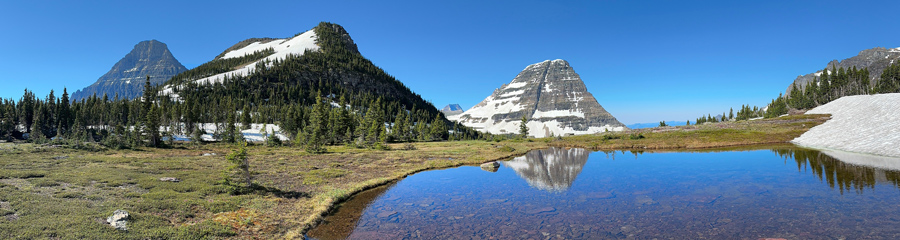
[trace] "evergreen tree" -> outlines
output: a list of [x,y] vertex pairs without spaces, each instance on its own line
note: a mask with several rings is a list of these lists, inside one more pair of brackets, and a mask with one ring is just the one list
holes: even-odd
[[527,138],[528,136],[529,129],[527,125],[527,119],[525,115],[523,115],[520,122],[519,130],[519,134],[520,134],[522,138]]
[[434,121],[433,119],[431,125],[431,129],[430,131],[433,139],[440,141],[445,139],[448,133],[447,127],[446,124],[441,116],[441,114],[437,114],[436,113]]
[[251,122],[250,109],[249,105],[245,105],[242,112],[241,117],[242,128],[245,129],[249,129],[251,126]]
[[69,100],[69,96],[65,87],[64,92],[61,99],[59,105],[58,103],[56,112],[57,120],[57,136],[66,136],[69,132],[69,128],[70,124],[73,120],[71,116]]
[[312,153],[324,153],[326,150],[324,146],[325,136],[327,132],[326,126],[327,126],[327,111],[320,91],[316,97],[316,101],[312,108],[311,116],[309,118],[309,124],[306,129],[308,129],[306,145],[306,151]]
[[245,144],[241,144],[239,148],[233,151],[225,157],[231,165],[225,170],[223,178],[225,185],[230,188],[229,190],[234,194],[242,192],[240,188],[249,189],[252,185],[252,172],[249,170],[250,166],[249,159],[246,150]]
[[147,141],[147,145],[151,147],[159,147],[161,142],[161,138],[159,130],[160,126],[159,119],[159,108],[155,105],[151,105],[150,109],[147,114],[144,123],[144,135]]

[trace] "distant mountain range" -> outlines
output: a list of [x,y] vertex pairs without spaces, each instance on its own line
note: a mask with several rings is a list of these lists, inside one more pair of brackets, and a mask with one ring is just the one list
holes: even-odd
[[621,131],[627,128],[604,109],[587,89],[580,77],[565,60],[558,59],[540,62],[528,66],[509,83],[502,86],[481,102],[463,113],[448,118],[478,130],[495,134],[518,134],[522,117],[527,118],[528,136],[541,137],[575,134],[588,134],[609,131]]
[[164,43],[154,40],[148,40],[136,44],[132,50],[115,64],[110,70],[91,85],[73,93],[71,99],[75,101],[95,95],[102,97],[105,93],[111,100],[117,93],[120,98],[130,99],[141,96],[147,76],[149,76],[151,84],[156,85],[161,84],[167,81],[172,77],[187,70],[172,54]]
[[[626,126],[630,129],[634,129],[649,128],[657,127],[659,126],[659,122],[655,122],[657,123],[636,123],[628,125]],[[682,126],[686,125],[686,121],[665,121],[665,123],[669,126]]]

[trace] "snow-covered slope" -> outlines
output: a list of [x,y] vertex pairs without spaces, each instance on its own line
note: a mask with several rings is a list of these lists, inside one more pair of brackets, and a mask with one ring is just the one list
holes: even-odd
[[540,62],[528,66],[509,83],[504,85],[477,105],[459,115],[448,116],[449,119],[478,130],[498,134],[517,134],[523,115],[528,119],[529,136],[546,137],[551,135],[588,134],[606,131],[621,131],[626,128],[603,108],[587,90],[580,77],[566,61],[559,59]]
[[833,119],[813,128],[791,142],[799,145],[813,148],[826,149],[832,149],[853,152],[895,157],[900,157],[900,92],[891,94],[861,95],[844,97],[810,110],[806,114],[831,114]]
[[[201,84],[209,84],[221,82],[228,76],[247,76],[255,71],[258,63],[284,59],[290,55],[294,55],[298,56],[304,54],[306,50],[314,51],[318,51],[319,47],[316,43],[316,35],[313,29],[291,38],[285,39],[277,39],[273,41],[262,41],[252,43],[244,47],[227,52],[221,58],[223,59],[240,57],[270,48],[274,49],[274,53],[260,60],[244,66],[235,70],[207,77],[194,80],[194,82]],[[172,86],[166,86],[161,92],[162,95],[172,95]]]

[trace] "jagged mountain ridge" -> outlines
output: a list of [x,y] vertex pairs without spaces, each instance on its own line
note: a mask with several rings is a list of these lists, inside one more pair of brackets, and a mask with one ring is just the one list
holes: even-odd
[[[884,70],[892,64],[896,62],[900,61],[900,48],[887,49],[883,47],[875,47],[877,48],[867,49],[862,51],[856,56],[841,60],[842,61],[834,60],[830,61],[826,66],[829,71],[834,68],[841,69],[839,68],[849,69],[853,67],[860,69],[868,68],[870,81],[869,86],[874,86]],[[799,76],[786,88],[784,94],[789,94],[794,85],[803,90],[809,82],[822,75],[825,70],[824,69],[812,73]]]
[[73,93],[71,99],[75,101],[89,97],[95,94],[101,98],[105,93],[111,99],[117,94],[122,98],[131,99],[140,96],[143,92],[144,84],[147,76],[150,76],[150,80],[151,84],[156,85],[161,84],[169,80],[171,77],[187,70],[172,54],[168,49],[166,44],[155,40],[147,40],[136,44],[132,50],[115,64],[111,69],[91,85]]
[[548,60],[530,65],[521,72],[509,83],[497,89],[483,101],[463,113],[450,118],[475,129],[496,134],[518,134],[520,122],[523,116],[528,120],[529,136],[539,137],[556,136],[571,134],[589,134],[607,131],[621,131],[627,128],[601,106],[587,89],[580,77],[565,60],[558,59]]

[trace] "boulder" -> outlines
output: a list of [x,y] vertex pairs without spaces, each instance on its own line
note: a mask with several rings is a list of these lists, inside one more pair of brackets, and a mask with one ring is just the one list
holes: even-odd
[[492,172],[494,172],[498,171],[500,164],[496,162],[487,162],[489,163],[484,163],[480,165],[481,169],[487,171]]
[[171,177],[163,177],[158,180],[162,181],[175,182],[180,182],[181,180],[177,178]]
[[110,224],[113,227],[119,230],[126,231],[127,231],[127,220],[130,219],[130,215],[126,211],[122,210],[117,210],[115,211],[114,211],[113,215],[107,218],[106,222]]

